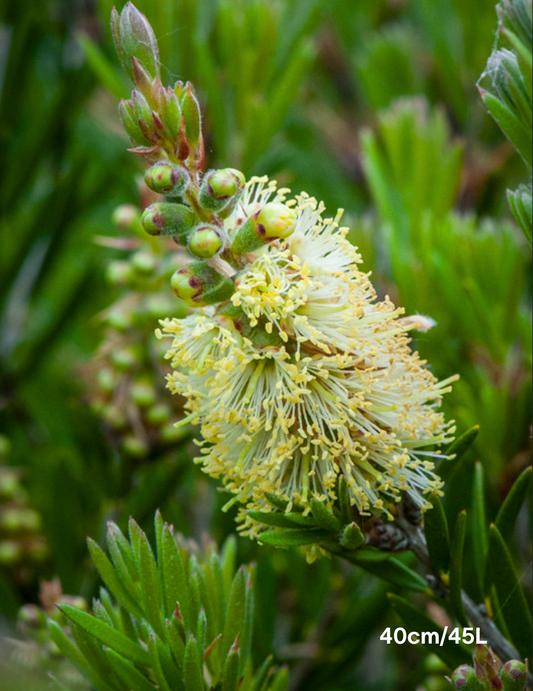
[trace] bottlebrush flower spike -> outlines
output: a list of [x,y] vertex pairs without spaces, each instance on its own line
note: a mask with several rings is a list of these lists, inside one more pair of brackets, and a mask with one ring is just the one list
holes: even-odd
[[[201,425],[203,464],[207,473],[222,480],[248,510],[269,510],[266,493],[310,507],[313,498],[332,505],[338,476],[345,476],[351,502],[362,513],[387,513],[387,502],[398,501],[408,491],[421,508],[429,507],[425,495],[440,492],[441,482],[433,472],[437,445],[449,443],[454,430],[437,409],[455,376],[439,383],[416,353],[409,349],[408,331],[419,323],[401,323],[401,311],[387,298],[379,302],[368,276],[359,269],[361,257],[346,238],[347,229],[339,227],[341,212],[334,218],[323,218],[324,205],[304,193],[292,200],[268,178],[255,178],[246,184],[240,203],[223,222],[231,247],[248,220],[267,217],[270,225],[272,210],[285,209],[286,228],[252,251],[234,256],[233,263],[240,263],[231,300],[201,309],[197,315],[162,322],[162,331],[173,340],[168,355],[176,372],[169,376],[169,389],[186,397],[187,420]],[[258,523],[242,510],[242,531],[254,537],[261,530]]]

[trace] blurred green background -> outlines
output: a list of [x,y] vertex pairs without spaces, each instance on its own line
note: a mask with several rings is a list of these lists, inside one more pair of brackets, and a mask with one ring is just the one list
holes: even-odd
[[[432,316],[438,325],[415,342],[437,377],[461,376],[444,407],[461,432],[479,423],[479,438],[445,500],[450,520],[471,501],[469,489],[476,460],[485,466],[487,511],[490,518],[518,474],[529,463],[531,382],[530,251],[508,209],[505,190],[527,179],[526,167],[487,113],[475,87],[493,46],[497,22],[494,0],[138,0],[159,38],[165,78],[193,80],[203,104],[209,164],[239,167],[248,175],[267,173],[286,185],[323,199],[331,215],[341,206],[380,295],[388,294],[408,312]],[[131,90],[115,59],[108,24],[112,2],[34,0],[27,4],[0,2],[0,433],[0,614],[11,627],[21,604],[38,602],[39,582],[58,576],[64,592],[92,597],[98,581],[87,556],[86,535],[101,540],[110,517],[122,526],[130,513],[149,531],[156,507],[185,534],[198,538],[207,531],[220,541],[234,530],[233,514],[219,511],[227,499],[191,462],[190,434],[173,438],[168,424],[179,415],[165,390],[153,334],[158,318],[184,309],[172,301],[169,283],[152,277],[132,258],[140,252],[158,257],[146,240],[129,241],[136,216],[110,220],[118,204],[147,204],[135,180],[143,169],[131,154],[117,117],[117,101]],[[380,643],[379,633],[394,622],[382,582],[326,559],[309,566],[296,554],[274,551],[240,539],[239,559],[258,559],[256,659],[271,652],[292,667],[292,689],[324,691],[430,688],[431,664],[420,650]],[[530,558],[530,522],[526,511],[520,521],[514,550],[524,570]],[[121,411],[116,387],[136,387],[135,411]],[[143,303],[147,293],[161,302]]]

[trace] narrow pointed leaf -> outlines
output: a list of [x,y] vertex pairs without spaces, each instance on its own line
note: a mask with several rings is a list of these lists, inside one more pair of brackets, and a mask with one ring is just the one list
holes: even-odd
[[139,619],[143,617],[143,612],[136,601],[132,598],[128,589],[123,580],[100,547],[93,540],[89,539],[88,545],[91,557],[103,581],[113,594],[119,603],[134,614]]
[[154,686],[130,663],[120,655],[113,650],[106,650],[106,655],[110,664],[116,673],[123,681],[126,685],[126,689],[133,691],[154,691]]
[[237,637],[242,633],[245,614],[247,581],[247,570],[242,566],[234,577],[229,599],[223,636],[220,646],[220,654],[224,660]]
[[395,585],[419,592],[427,592],[429,588],[424,578],[397,559],[387,555],[384,560],[376,560],[365,555],[363,550],[357,550],[350,558],[351,562],[358,565],[366,571]]
[[176,603],[179,603],[182,615],[186,626],[192,629],[192,623],[190,615],[189,599],[189,588],[187,578],[181,556],[174,537],[168,525],[165,525],[163,532],[163,538],[162,552],[163,560],[161,569],[163,578],[166,610],[167,617],[172,617],[176,608]]
[[237,691],[237,687],[239,676],[240,655],[238,646],[234,646],[230,651],[225,661],[222,679],[221,691]]
[[472,526],[474,563],[479,586],[483,595],[483,585],[485,568],[488,546],[487,523],[485,500],[485,487],[483,467],[478,461],[475,467],[474,478],[472,502]]
[[205,687],[203,677],[203,666],[196,642],[194,638],[190,637],[185,650],[184,661],[184,683],[186,691],[205,691]]
[[69,605],[57,605],[64,615],[94,638],[104,645],[114,650],[137,664],[148,666],[150,661],[147,651],[131,641],[128,637],[92,616]]
[[529,494],[532,476],[532,467],[529,467],[520,475],[513,485],[498,513],[495,522],[498,529],[504,540],[511,540],[516,522],[524,501]]
[[433,507],[424,514],[424,528],[430,560],[437,573],[447,573],[450,562],[450,541],[449,530],[447,521],[443,506],[439,498],[434,496],[429,499]]
[[533,634],[531,613],[521,584],[516,572],[511,555],[503,538],[496,526],[492,525],[489,532],[489,555],[491,578],[497,593],[502,615],[510,632],[513,643],[523,657],[531,658],[531,642]]
[[463,625],[467,626],[467,621],[463,606],[462,599],[463,563],[464,544],[466,531],[466,524],[467,516],[466,511],[462,511],[457,518],[452,540],[451,549],[450,574],[450,589],[449,594],[450,602],[459,621]]
[[142,534],[140,541],[140,565],[141,587],[143,606],[145,613],[145,617],[152,627],[160,637],[164,638],[165,636],[161,587],[158,571],[154,556],[146,535]]
[[339,520],[327,506],[325,503],[314,498],[311,502],[311,512],[317,526],[322,529],[335,533],[337,533],[341,530],[342,526],[341,522]]
[[[248,511],[248,515],[255,520],[266,525],[274,527],[286,528],[290,529],[302,524],[302,518],[301,514],[296,514],[296,520],[293,520],[290,514],[278,512]],[[311,518],[307,517],[305,520],[309,527],[313,528],[313,523]]]
[[326,540],[332,536],[329,531],[318,529],[288,529],[286,530],[278,530],[261,533],[258,537],[259,541],[272,546],[280,548],[287,548],[319,543],[321,540]]
[[443,480],[447,480],[450,475],[457,466],[459,462],[475,441],[479,433],[480,425],[475,425],[454,441],[446,451],[446,455],[455,457],[448,460],[441,461],[437,468],[436,472]]
[[273,663],[273,657],[269,656],[262,665],[256,673],[251,691],[262,691],[265,682],[272,667]]

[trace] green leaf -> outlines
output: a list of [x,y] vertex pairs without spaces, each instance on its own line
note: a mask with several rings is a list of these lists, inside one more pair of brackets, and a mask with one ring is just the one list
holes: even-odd
[[140,665],[147,666],[150,664],[150,657],[146,650],[131,641],[128,637],[101,621],[92,616],[69,605],[57,605],[66,617],[76,624],[85,631],[92,637],[104,645],[114,650],[135,663]]
[[103,551],[96,542],[89,538],[88,541],[88,547],[93,561],[103,581],[110,590],[121,605],[139,619],[143,618],[143,611],[135,600],[130,595],[131,590],[128,590],[127,585],[130,580],[128,576],[125,585],[122,578],[123,572],[119,575]]
[[165,599],[166,617],[172,617],[176,608],[176,604],[179,603],[181,612],[185,625],[192,630],[193,623],[191,618],[188,580],[177,544],[169,526],[165,524],[163,531],[162,543],[162,563],[160,567],[163,583]]
[[533,155],[531,152],[531,131],[527,129],[507,106],[495,96],[488,92],[482,90],[481,95],[489,111],[507,137],[520,154],[530,168],[533,163]]
[[410,604],[408,601],[394,594],[388,594],[389,600],[398,613],[405,625],[415,632],[421,633],[422,632],[437,634],[439,642],[444,640],[443,646],[434,642],[435,636],[432,637],[426,636],[423,645],[431,652],[437,656],[451,668],[454,669],[464,663],[471,663],[471,654],[469,650],[463,646],[449,641],[447,637],[443,638],[444,630],[429,617],[419,609]]
[[154,687],[134,666],[118,653],[113,650],[106,650],[106,656],[110,664],[116,673],[125,684],[128,691],[154,691]]
[[62,654],[76,667],[81,674],[90,680],[94,677],[91,667],[87,660],[73,642],[67,636],[59,625],[50,618],[47,622],[48,630],[53,641],[57,646]]
[[191,636],[188,641],[186,646],[184,658],[184,683],[186,691],[205,691],[205,686],[203,678],[203,665],[195,639]]
[[164,625],[162,595],[161,590],[161,584],[155,559],[151,547],[145,534],[143,533],[140,540],[140,569],[142,601],[146,619],[158,635],[164,639],[166,634]]
[[454,456],[448,460],[442,460],[435,471],[442,479],[446,481],[465,454],[470,448],[476,439],[479,433],[480,425],[475,425],[453,442],[446,451],[446,456]]
[[463,557],[467,515],[464,509],[459,515],[457,519],[453,535],[451,547],[450,576],[450,582],[449,599],[455,613],[460,623],[465,626],[468,624],[464,610],[462,600],[462,589]]
[[495,523],[504,541],[511,540],[516,522],[524,501],[529,494],[532,476],[532,467],[528,467],[518,478],[513,485],[499,511],[495,520]]
[[347,482],[345,477],[343,475],[339,476],[337,489],[338,501],[341,515],[341,519],[344,524],[351,524],[353,521],[353,514],[351,506]]
[[488,547],[487,524],[485,501],[485,487],[483,466],[478,462],[475,467],[473,488],[472,507],[472,527],[474,564],[479,586],[483,595],[485,566]]
[[287,669],[283,668],[277,673],[274,679],[269,688],[269,691],[288,691],[289,687],[289,675]]
[[346,526],[340,539],[340,543],[343,548],[352,551],[359,549],[365,544],[365,538],[359,526],[354,521]]
[[270,655],[256,673],[253,684],[250,691],[262,691],[265,682],[268,676],[270,670],[273,664],[273,657],[274,656]]
[[177,686],[172,689],[166,678],[161,665],[155,640],[155,636],[150,636],[148,645],[148,649],[151,659],[151,666],[155,680],[159,688],[159,691],[176,691],[181,687]]
[[240,656],[238,643],[237,645],[237,641],[231,649],[225,661],[222,679],[221,691],[236,691],[239,678]]
[[245,615],[247,588],[247,579],[248,573],[246,567],[241,567],[234,578],[229,598],[226,616],[226,623],[224,628],[223,637],[219,645],[221,659],[225,659],[231,647],[234,643],[238,635],[242,634]]
[[356,564],[370,573],[377,576],[390,583],[416,591],[421,592],[428,592],[428,585],[424,578],[397,559],[386,554],[384,559],[377,559],[374,554],[365,549],[356,551],[350,558],[350,562]]
[[258,540],[265,544],[280,548],[286,548],[302,546],[318,543],[331,537],[331,532],[319,529],[288,529],[286,530],[276,530],[262,533],[258,536]]
[[450,560],[450,540],[448,524],[442,503],[438,497],[433,496],[428,499],[434,508],[424,513],[424,530],[431,563],[437,573],[447,573],[449,568]]
[[245,604],[243,625],[239,641],[240,651],[240,661],[239,674],[241,677],[244,672],[246,665],[251,657],[255,607],[253,573],[254,575],[254,566],[249,566],[246,581]]
[[324,502],[313,498],[310,503],[312,515],[318,527],[325,530],[335,533],[337,533],[341,530],[342,526],[341,522],[333,513]]
[[[310,517],[304,517],[300,514],[288,514],[276,512],[248,511],[248,515],[255,520],[268,526],[284,528],[293,528],[298,525],[302,525],[304,521],[312,528],[314,523]],[[296,516],[295,521],[291,516]]]
[[531,658],[531,650],[530,645],[533,635],[532,619],[528,604],[525,597],[523,589],[516,572],[511,555],[503,538],[497,527],[493,523],[489,531],[489,552],[490,576],[496,590],[501,609],[501,614],[507,626],[514,644],[517,649],[524,658]]

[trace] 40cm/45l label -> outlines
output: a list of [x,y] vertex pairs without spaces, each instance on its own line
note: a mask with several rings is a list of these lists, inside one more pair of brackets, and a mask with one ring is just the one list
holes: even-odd
[[402,627],[393,630],[390,626],[381,634],[380,640],[385,641],[388,645],[395,643],[399,645],[403,645],[407,643],[412,645],[425,644],[433,644],[441,647],[448,641],[458,644],[462,643],[467,645],[480,644],[485,644],[488,642],[482,639],[480,628],[465,627],[467,628],[449,628],[447,625],[440,633],[435,631],[417,632],[408,632]]

